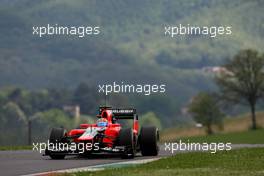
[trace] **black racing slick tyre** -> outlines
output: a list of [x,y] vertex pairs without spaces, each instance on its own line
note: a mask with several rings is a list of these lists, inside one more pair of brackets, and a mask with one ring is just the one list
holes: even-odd
[[140,146],[141,154],[144,156],[157,156],[159,151],[158,140],[159,142],[159,132],[157,128],[153,126],[146,126],[148,127],[143,127],[141,128],[140,139]]
[[52,143],[57,143],[62,142],[62,140],[65,134],[65,129],[63,128],[52,128],[50,135],[49,142]]
[[133,132],[131,128],[123,128],[125,129],[121,129],[119,135],[119,144],[120,146],[124,146],[125,148],[125,150],[122,156],[122,158],[133,158],[135,155],[135,138]]
[[[63,128],[52,128],[50,135],[49,142],[53,144],[54,145],[61,143],[63,143],[65,132],[66,134],[66,130]],[[61,152],[51,152],[50,150],[49,155],[52,159],[64,159],[65,157],[65,155],[60,153]]]

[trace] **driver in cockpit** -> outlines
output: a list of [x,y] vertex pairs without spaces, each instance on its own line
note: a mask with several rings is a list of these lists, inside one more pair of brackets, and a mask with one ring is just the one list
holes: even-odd
[[107,127],[108,125],[108,120],[106,118],[102,118],[102,117],[98,119],[96,123],[98,127]]

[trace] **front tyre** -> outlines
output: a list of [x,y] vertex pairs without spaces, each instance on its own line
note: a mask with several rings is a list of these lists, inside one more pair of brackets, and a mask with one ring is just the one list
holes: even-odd
[[[50,135],[49,142],[55,145],[61,143],[65,143],[64,138],[66,131],[64,128],[52,128]],[[47,151],[49,156],[52,158],[50,159],[64,159],[65,157],[65,155],[59,152],[53,151]]]

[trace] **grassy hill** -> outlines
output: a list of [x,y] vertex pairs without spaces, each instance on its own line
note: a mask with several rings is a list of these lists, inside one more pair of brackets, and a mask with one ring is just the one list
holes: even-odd
[[187,140],[195,142],[201,142],[205,141],[212,142],[226,142],[231,141],[234,143],[264,143],[264,137],[263,139],[264,129],[264,112],[257,112],[256,117],[257,115],[257,121],[259,129],[255,131],[254,130],[250,131],[249,130],[251,126],[251,119],[249,113],[243,114],[239,116],[231,118],[227,118],[224,120],[223,129],[219,129],[215,126],[214,129],[216,134],[207,136],[203,128],[199,128],[192,126],[180,128],[175,128],[165,129],[161,134],[161,141],[165,142],[170,141],[175,141],[180,140],[187,141]]
[[[55,0],[42,1],[19,0],[12,1],[0,0],[0,35],[1,39],[0,46],[0,86],[14,85],[34,89],[46,87],[67,87],[72,88],[81,82],[86,82],[95,87],[99,83],[118,81],[123,81],[131,83],[165,83],[167,87],[167,94],[163,99],[165,105],[162,113],[156,112],[168,123],[171,117],[176,122],[185,120],[181,118],[181,109],[195,93],[201,90],[215,90],[211,76],[200,69],[206,66],[212,66],[221,64],[228,58],[232,57],[239,49],[252,48],[262,51],[264,43],[263,24],[264,15],[262,12],[264,4],[262,1],[252,1],[240,0],[232,1],[224,0],[218,1],[204,0],[181,1],[116,0],[103,1],[91,0],[87,1]],[[47,37],[41,39],[31,35],[33,26],[48,24],[70,25],[92,25],[101,26],[103,35],[79,39],[72,37]],[[233,32],[232,36],[213,39],[199,36],[191,36],[172,39],[164,36],[164,25],[177,25],[181,23],[197,25],[231,25]],[[153,99],[159,101],[160,97],[146,97],[136,96],[128,100],[127,105],[134,106],[142,112],[155,111],[161,104],[152,105]],[[148,109],[141,107],[143,102]]]

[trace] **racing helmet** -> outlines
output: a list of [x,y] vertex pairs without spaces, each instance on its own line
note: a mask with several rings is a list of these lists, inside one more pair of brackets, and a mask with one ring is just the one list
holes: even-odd
[[105,127],[109,124],[108,123],[107,119],[103,118],[101,118],[97,120],[97,126],[100,127]]

